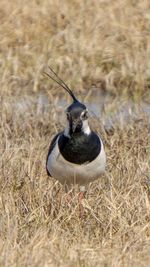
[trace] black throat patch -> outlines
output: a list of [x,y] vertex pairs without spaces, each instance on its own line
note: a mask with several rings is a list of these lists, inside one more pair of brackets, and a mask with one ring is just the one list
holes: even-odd
[[90,133],[92,134],[87,135],[81,132],[79,133],[75,133],[69,138],[65,136],[62,134],[60,137],[58,141],[58,144],[60,152],[65,159],[70,162],[77,164],[84,164],[84,163],[93,161],[99,154],[101,150],[101,145],[99,137],[93,132]]

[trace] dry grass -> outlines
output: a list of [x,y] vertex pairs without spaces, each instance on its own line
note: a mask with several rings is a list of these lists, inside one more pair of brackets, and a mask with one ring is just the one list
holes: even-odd
[[149,16],[150,8],[148,0],[140,1],[131,1],[125,0],[109,1],[81,1],[77,0],[53,1],[43,0],[45,1],[27,0],[23,2],[19,0],[13,0],[8,5],[7,1],[1,0],[0,12],[1,18],[1,26],[0,35],[1,48],[0,52],[1,62],[1,90],[9,92],[28,90],[33,91],[47,87],[48,85],[40,74],[41,70],[49,63],[58,70],[62,77],[71,85],[80,90],[87,88],[94,84],[104,90],[110,91],[115,94],[130,92],[133,96],[137,98],[145,94],[150,87],[150,18]]
[[[62,126],[55,122],[60,120],[54,108],[49,112],[37,112],[37,105],[32,104],[25,112],[20,112],[16,105],[16,98],[7,98],[2,99],[1,120],[1,153],[2,157],[1,164],[1,203],[1,240],[0,244],[1,256],[1,266],[108,266],[148,266],[150,258],[149,254],[150,244],[150,182],[149,178],[150,150],[149,144],[150,136],[150,123],[149,118],[141,114],[139,120],[128,124],[122,129],[119,125],[108,131],[102,130],[108,157],[107,174],[91,185],[88,190],[86,199],[84,203],[85,209],[85,219],[79,219],[79,209],[77,201],[77,194],[73,194],[73,201],[71,207],[67,208],[64,203],[64,193],[60,185],[55,181],[47,177],[45,169],[45,159],[50,138]],[[99,124],[95,122],[96,129],[100,130]]]
[[75,87],[76,92],[80,93],[93,84],[99,89],[117,96],[108,102],[101,117],[102,121],[121,103],[121,98],[117,95],[132,95],[134,99],[148,98],[150,65],[149,58],[150,49],[149,36],[150,23],[149,18],[149,1],[92,1],[56,1],[20,1],[14,0],[9,2],[1,0],[0,10],[1,20],[0,38],[1,42],[0,57],[1,90],[0,131],[1,170],[0,177],[0,266],[8,267],[25,266],[38,267],[61,266],[69,267],[76,266],[117,266],[132,267],[149,266],[150,258],[150,176],[150,149],[149,145],[150,135],[150,118],[140,111],[137,120],[128,121],[123,125],[118,123],[111,129],[106,131],[98,121],[94,121],[94,126],[103,136],[108,157],[107,173],[97,181],[90,185],[84,202],[85,212],[85,217],[80,219],[76,192],[73,196],[71,208],[65,206],[63,189],[56,181],[47,177],[45,169],[45,160],[51,136],[63,127],[60,117],[62,110],[56,96],[56,91],[49,94],[48,102],[51,105],[43,110],[37,100],[39,92],[44,92],[49,86],[49,82],[40,74],[48,61],[70,85]]

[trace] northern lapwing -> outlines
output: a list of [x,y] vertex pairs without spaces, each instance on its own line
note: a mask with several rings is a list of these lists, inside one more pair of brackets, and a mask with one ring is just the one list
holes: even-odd
[[85,186],[96,179],[99,178],[102,173],[104,173],[106,164],[106,157],[104,149],[103,143],[99,135],[98,135],[93,131],[91,129],[88,122],[88,115],[89,115],[87,107],[77,99],[72,91],[68,86],[56,73],[50,66],[49,68],[52,74],[46,73],[45,74],[54,81],[58,84],[65,90],[69,93],[73,101],[71,105],[66,109],[66,113],[67,123],[64,131],[57,133],[51,142],[47,157],[46,166],[47,171],[48,175],[58,180],[62,184],[66,186],[70,189],[71,185],[78,184],[80,188],[79,199],[81,200],[84,196]]

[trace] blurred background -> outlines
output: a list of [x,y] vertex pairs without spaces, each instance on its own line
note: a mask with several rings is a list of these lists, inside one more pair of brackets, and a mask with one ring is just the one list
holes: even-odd
[[[41,75],[43,68],[50,64],[68,84],[78,92],[84,90],[88,90],[94,85],[99,89],[114,94],[129,94],[135,98],[145,96],[150,88],[150,27],[149,0],[139,1],[124,1],[120,0],[114,1],[99,1],[95,0],[91,1],[68,0],[60,1],[45,0],[19,1],[21,0],[5,1],[1,0],[0,13],[1,21],[0,40],[1,44],[0,55],[1,92],[17,94],[27,91],[31,93],[49,88],[49,82]],[[52,83],[51,88],[55,87]]]
[[90,109],[98,116],[103,110],[108,116],[115,112],[124,112],[123,118],[135,104],[140,103],[143,111],[149,112],[150,93],[150,5],[148,0],[140,1],[124,1],[120,0],[114,1],[80,1],[76,0],[68,1],[37,0],[28,1],[13,0],[9,2],[1,0],[0,13],[1,20],[0,41],[1,45],[0,54],[0,71],[1,77],[0,86],[1,96],[6,97],[11,96],[11,101],[24,112],[35,102],[38,110],[49,108],[49,104],[57,105],[61,104],[56,96],[63,95],[63,101],[68,98],[62,90],[55,84],[44,77],[43,72],[48,70],[48,64],[55,70],[83,101],[89,102]]

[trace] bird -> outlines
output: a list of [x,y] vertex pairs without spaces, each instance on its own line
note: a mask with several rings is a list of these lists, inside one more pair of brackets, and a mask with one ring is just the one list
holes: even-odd
[[72,103],[68,106],[65,112],[66,114],[66,125],[63,131],[57,133],[52,140],[50,144],[47,156],[46,162],[46,166],[47,174],[57,180],[63,185],[69,189],[72,186],[76,184],[79,186],[79,202],[81,203],[82,200],[86,191],[86,186],[90,183],[99,178],[101,174],[105,173],[106,163],[106,155],[101,137],[95,132],[91,128],[88,121],[89,116],[89,112],[85,104],[80,102],[75,95],[68,85],[63,81],[53,69],[49,65],[50,73],[45,72],[45,75],[51,79],[64,89],[68,93],[72,99]]

